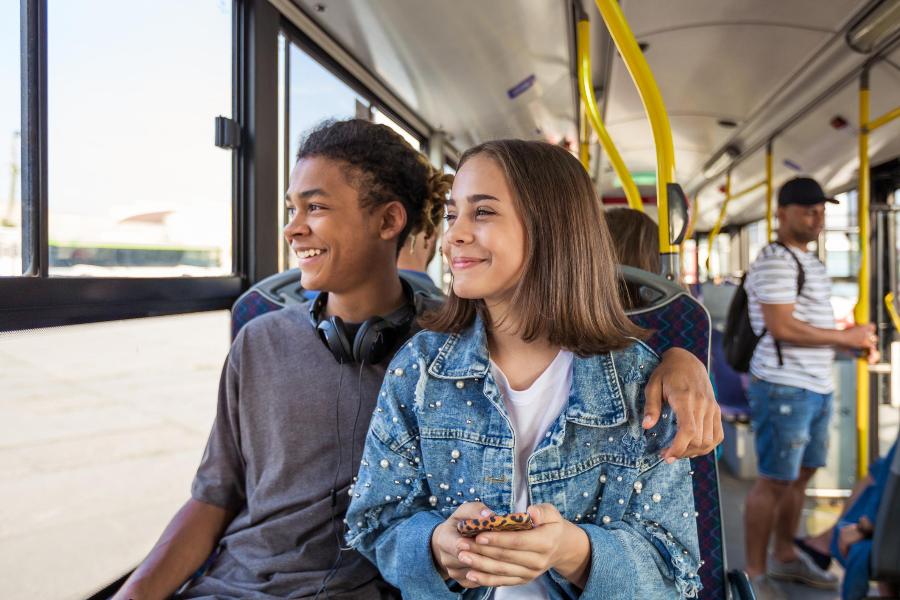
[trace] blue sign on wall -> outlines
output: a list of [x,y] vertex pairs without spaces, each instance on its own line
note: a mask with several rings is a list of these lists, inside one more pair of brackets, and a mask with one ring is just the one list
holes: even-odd
[[507,94],[510,99],[513,99],[522,94],[533,86],[536,80],[536,76],[533,73],[523,80],[508,90],[507,89]]

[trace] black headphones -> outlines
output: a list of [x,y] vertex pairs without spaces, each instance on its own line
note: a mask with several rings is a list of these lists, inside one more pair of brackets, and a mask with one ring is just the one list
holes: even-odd
[[406,301],[404,306],[387,317],[374,316],[362,323],[352,340],[345,324],[341,318],[337,316],[322,318],[321,314],[327,302],[328,292],[321,291],[309,307],[309,319],[322,341],[339,363],[377,364],[386,358],[407,335],[416,316],[415,295],[410,285],[401,278],[401,283]]

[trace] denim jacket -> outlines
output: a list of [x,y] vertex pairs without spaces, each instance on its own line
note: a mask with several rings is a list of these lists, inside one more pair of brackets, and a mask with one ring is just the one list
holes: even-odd
[[[490,595],[491,588],[464,589],[453,581],[444,582],[433,563],[430,541],[433,531],[465,501],[481,501],[498,513],[513,512],[514,436],[499,389],[491,373],[484,326],[478,318],[470,328],[456,335],[421,331],[397,353],[388,370],[373,415],[347,519],[347,542],[376,564],[386,580],[401,590],[405,598],[482,600]],[[627,349],[573,360],[573,385],[565,407],[528,460],[530,504],[549,503],[588,534],[591,546],[590,574],[583,592],[552,569],[541,577],[551,599],[586,598],[608,599],[696,597],[701,586],[697,571],[700,563],[690,464],[686,458],[668,465],[658,456],[676,434],[672,414],[665,411],[656,427],[648,431],[642,430],[643,388],[659,359],[646,345],[637,342]]]

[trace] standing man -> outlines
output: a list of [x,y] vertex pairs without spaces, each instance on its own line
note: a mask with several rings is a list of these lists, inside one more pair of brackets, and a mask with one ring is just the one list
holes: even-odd
[[[831,284],[824,265],[806,247],[818,238],[823,228],[825,204],[838,202],[826,196],[817,182],[810,178],[796,178],[784,184],[778,193],[778,240],[765,247],[751,267],[745,285],[749,302],[750,321],[756,334],[763,335],[755,349],[750,366],[749,398],[758,459],[759,477],[746,498],[745,519],[747,570],[758,598],[782,598],[787,597],[769,577],[835,590],[838,582],[835,575],[817,567],[805,553],[797,551],[792,540],[797,531],[807,485],[817,468],[824,466],[828,444],[828,427],[832,411],[833,383],[831,373],[835,347],[869,351],[871,357],[877,340],[871,323],[837,331],[831,302]],[[774,547],[767,572],[767,548],[774,529]]]

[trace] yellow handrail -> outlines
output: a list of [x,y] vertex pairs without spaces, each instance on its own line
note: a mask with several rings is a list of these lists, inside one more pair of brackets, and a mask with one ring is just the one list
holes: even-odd
[[[860,266],[858,274],[858,301],[854,308],[854,318],[857,325],[870,323],[869,254],[869,219],[870,187],[868,141],[869,109],[869,74],[867,68],[860,77],[859,100],[859,121],[861,125],[858,143],[859,161],[858,214],[860,257]],[[870,410],[868,362],[864,356],[856,359],[857,393],[856,403],[857,415],[857,476],[860,480],[867,475],[869,459],[869,426]]]
[[588,120],[587,112],[584,100],[582,99],[579,104],[580,110],[579,160],[586,171],[590,170],[590,159],[589,138],[591,129]]
[[773,159],[773,144],[771,140],[767,143],[766,150],[766,177],[765,181],[766,187],[766,238],[768,243],[773,242],[773,167],[772,163]]
[[896,331],[900,331],[900,316],[898,313],[894,304],[894,292],[888,292],[884,298],[885,305],[894,327]]
[[621,183],[630,208],[643,212],[643,204],[640,193],[602,121],[593,89],[591,70],[590,51],[590,22],[586,19],[580,19],[577,26],[578,76],[579,90],[590,122],[597,134],[602,147],[605,151]]
[[731,191],[731,171],[726,172],[725,193],[725,198],[722,205],[717,219],[708,237],[708,247],[706,264],[707,274],[707,279],[712,279],[711,274],[711,260],[714,242],[720,231],[725,219],[728,204],[732,198]]
[[[594,0],[637,88],[652,128],[657,158],[657,200],[661,255],[677,255],[678,247],[672,243],[669,225],[668,204],[668,185],[676,183],[675,174],[674,148],[668,116],[660,93],[652,73],[616,0]],[[672,262],[677,264],[677,256],[671,256]]]
[[899,117],[900,117],[900,106],[898,106],[879,117],[873,120],[866,125],[866,129],[869,133]]
[[732,194],[731,199],[732,200],[742,197],[767,185],[767,181],[763,180],[744,189],[739,192]]

